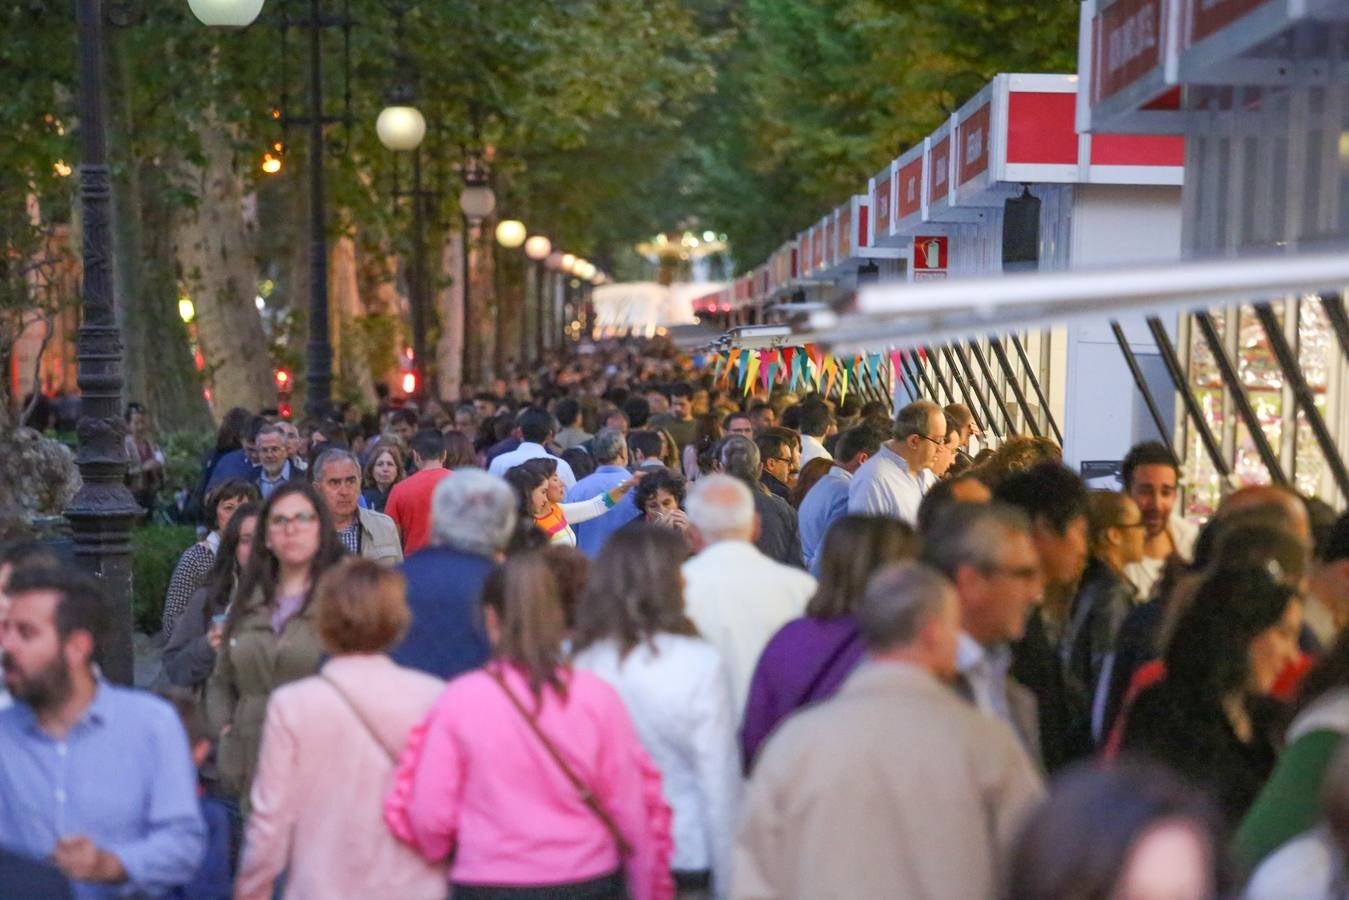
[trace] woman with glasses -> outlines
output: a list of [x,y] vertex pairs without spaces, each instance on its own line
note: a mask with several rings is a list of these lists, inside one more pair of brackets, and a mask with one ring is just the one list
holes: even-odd
[[1092,736],[1099,743],[1103,738],[1105,691],[1097,688],[1109,684],[1108,665],[1122,622],[1138,601],[1137,591],[1123,573],[1125,566],[1141,561],[1144,554],[1145,524],[1139,507],[1126,493],[1096,492],[1089,496],[1088,519],[1088,542],[1090,555],[1076,594],[1070,604],[1059,651],[1068,690],[1077,695],[1078,708],[1090,708]]
[[343,548],[316,490],[307,482],[282,482],[262,506],[249,560],[227,618],[213,673],[207,684],[206,709],[212,723],[221,733],[216,755],[222,783],[246,801],[255,768],[268,699],[276,687],[316,673],[323,653],[309,601],[318,576],[342,556]]

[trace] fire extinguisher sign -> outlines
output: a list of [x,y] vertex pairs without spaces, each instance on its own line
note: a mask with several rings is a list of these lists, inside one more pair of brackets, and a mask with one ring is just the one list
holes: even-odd
[[947,278],[949,242],[948,236],[915,236],[911,260],[913,280],[938,280]]

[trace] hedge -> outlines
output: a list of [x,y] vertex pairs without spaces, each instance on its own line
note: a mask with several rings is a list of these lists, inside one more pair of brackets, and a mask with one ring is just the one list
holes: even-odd
[[197,540],[197,530],[194,526],[154,524],[132,530],[133,558],[133,611],[137,629],[148,634],[157,634],[161,627],[165,594],[175,567],[183,551]]

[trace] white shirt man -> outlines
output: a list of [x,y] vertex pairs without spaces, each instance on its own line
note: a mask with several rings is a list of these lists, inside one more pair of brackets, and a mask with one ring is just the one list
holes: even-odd
[[527,441],[522,443],[517,449],[497,456],[492,461],[489,467],[489,473],[502,478],[508,470],[533,458],[551,458],[557,463],[557,474],[564,484],[569,489],[575,486],[576,480],[570,464],[548,452],[542,444]]
[[848,513],[890,517],[916,526],[919,505],[932,482],[927,472],[946,442],[947,432],[944,414],[936,404],[919,399],[900,410],[896,418],[893,438],[882,445],[881,449],[856,472],[849,489]]
[[731,685],[737,717],[743,714],[750,681],[761,651],[775,632],[788,621],[801,615],[816,588],[815,578],[800,569],[779,563],[762,554],[753,544],[757,529],[754,501],[748,487],[736,478],[718,474],[698,479],[688,496],[687,513],[698,554],[682,566],[687,613],[702,635],[721,651]]
[[800,463],[802,470],[810,462],[816,458],[833,459],[833,455],[828,451],[819,439],[806,433],[801,433],[801,456]]

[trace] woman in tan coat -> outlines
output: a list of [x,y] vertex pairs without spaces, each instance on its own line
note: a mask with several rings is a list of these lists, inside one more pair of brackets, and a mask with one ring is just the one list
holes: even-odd
[[320,578],[313,602],[316,627],[326,650],[332,655],[318,674],[277,689],[269,702],[257,773],[251,789],[245,853],[235,892],[235,900],[271,900],[276,879],[285,871],[284,898],[362,898],[382,896],[426,900],[447,896],[446,864],[427,862],[416,851],[395,839],[383,821],[383,804],[410,731],[426,715],[446,686],[440,679],[395,664],[384,653],[401,639],[411,619],[402,574],[367,559],[344,559]]
[[263,505],[249,561],[227,619],[214,671],[207,685],[206,706],[212,725],[219,729],[217,764],[223,786],[246,801],[256,763],[268,698],[277,686],[314,674],[318,669],[323,649],[314,625],[310,596],[318,576],[343,555],[342,547],[323,504],[308,482],[288,482],[278,487]]

